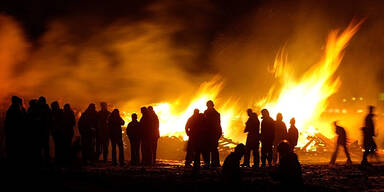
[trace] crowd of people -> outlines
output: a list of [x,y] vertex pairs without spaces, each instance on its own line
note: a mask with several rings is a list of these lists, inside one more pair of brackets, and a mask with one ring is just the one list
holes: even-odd
[[[276,121],[271,118],[267,109],[263,109],[261,112],[262,116],[262,122],[259,121],[257,113],[253,112],[252,109],[248,109],[247,113],[249,117],[246,123],[244,133],[247,133],[246,145],[245,146],[243,167],[250,167],[250,161],[251,153],[252,151],[254,162],[253,167],[259,167],[260,162],[259,147],[261,142],[261,167],[266,167],[267,160],[269,166],[276,165],[278,160],[278,154],[277,146],[282,142],[287,140],[292,151],[297,144],[299,134],[298,130],[295,126],[295,120],[293,117],[290,122],[292,126],[287,130],[285,123],[282,121],[283,117],[281,113],[278,113]],[[202,154],[204,161],[204,166],[208,167],[211,166],[215,167],[219,165],[217,161],[218,157],[218,142],[222,134],[220,123],[220,115],[214,108],[213,101],[207,101],[207,110],[203,113],[199,113],[198,109],[194,109],[194,113],[187,121],[185,128],[186,133],[189,137],[186,158],[186,166],[190,167],[193,160],[194,164],[194,168],[200,166],[200,154]],[[209,154],[212,154],[212,161],[210,162]]]
[[[81,115],[77,122],[81,140],[73,141],[76,122],[75,114],[70,105],[66,103],[62,109],[57,101],[52,102],[50,107],[44,97],[30,100],[28,109],[24,109],[22,99],[16,96],[12,96],[12,103],[7,111],[4,123],[6,139],[6,151],[8,162],[15,164],[22,164],[24,157],[28,157],[28,162],[45,165],[53,162],[60,166],[70,166],[76,157],[76,153],[81,151],[82,165],[92,165],[102,157],[107,164],[109,143],[111,143],[113,165],[125,165],[122,127],[125,123],[120,114],[119,110],[108,111],[107,103],[101,102],[99,111],[96,110],[96,105],[91,103]],[[270,115],[267,109],[261,110],[261,122],[259,121],[258,114],[251,109],[247,109],[248,119],[245,124],[244,133],[248,133],[245,145],[239,144],[231,154],[225,158],[222,170],[224,177],[234,181],[238,179],[240,167],[250,167],[251,154],[253,154],[253,167],[258,169],[261,161],[261,167],[279,167],[278,177],[284,182],[291,179],[290,183],[301,183],[301,166],[295,153],[295,148],[298,142],[299,134],[294,118],[290,119],[290,126],[288,130],[283,120],[283,115],[278,113],[275,121]],[[205,168],[221,167],[218,147],[222,132],[220,113],[215,109],[213,101],[209,100],[206,104],[207,108],[202,114],[197,108],[185,124],[185,132],[189,138],[187,148],[185,166],[200,169],[200,156],[202,156]],[[140,108],[142,115],[139,121],[137,113],[132,113],[131,120],[128,124],[125,131],[129,139],[131,150],[131,166],[151,166],[156,164],[157,143],[160,136],[159,127],[159,119],[152,106]],[[375,130],[373,119],[374,115],[374,107],[369,105],[369,113],[365,119],[365,125],[362,129],[364,141],[364,152],[361,166],[368,166],[368,156],[373,155],[377,157],[377,147],[374,140]],[[339,146],[343,147],[347,158],[347,164],[352,164],[347,145],[347,135],[345,129],[334,122],[336,135],[338,136],[335,150],[331,158],[330,165],[335,164]],[[54,162],[50,157],[50,139],[51,135],[54,141]],[[119,158],[117,162],[117,148],[119,152]],[[240,161],[244,157],[243,162],[240,166]],[[262,148],[259,153],[260,143]]]
[[[125,165],[122,127],[125,123],[121,116],[118,109],[114,109],[112,112],[108,111],[107,103],[103,102],[100,103],[100,111],[96,111],[96,105],[91,103],[85,111],[81,115],[77,122],[78,128],[80,135],[80,140],[74,140],[74,129],[76,125],[76,116],[70,105],[66,103],[62,109],[57,101],[52,102],[49,107],[44,97],[30,100],[28,110],[24,108],[22,99],[13,95],[11,105],[6,113],[4,124],[6,140],[6,153],[8,162],[14,164],[24,164],[25,156],[31,164],[38,165],[49,165],[53,163],[60,166],[69,166],[73,164],[75,160],[82,159],[81,165],[92,165],[102,157],[104,162],[107,163],[108,157],[108,152],[111,142],[112,156],[112,164],[117,166],[117,148],[119,152],[119,165]],[[127,127],[126,131],[131,143],[131,151],[132,165],[154,165],[156,161],[157,140],[160,136],[159,129],[159,119],[151,106],[141,108],[142,117],[138,123],[136,114],[132,114],[132,120]],[[51,159],[51,147],[54,148],[54,159]],[[141,163],[139,152],[141,145],[142,159]],[[50,137],[52,137],[54,142],[53,147],[50,143]],[[78,153],[81,153],[81,158],[78,158]]]
[[[58,102],[52,102],[51,107],[46,103],[46,99],[42,97],[30,100],[28,109],[26,110],[23,106],[21,98],[14,96],[12,98],[12,103],[6,113],[4,124],[6,139],[6,152],[8,162],[16,164],[25,164],[29,162],[33,164],[47,164],[51,162],[50,153],[50,135],[54,138],[55,159],[57,164],[66,164],[70,162],[72,142],[74,132],[73,128],[75,124],[75,116],[69,104],[65,104],[64,109],[61,109]],[[28,157],[28,161],[23,161],[24,157]]]

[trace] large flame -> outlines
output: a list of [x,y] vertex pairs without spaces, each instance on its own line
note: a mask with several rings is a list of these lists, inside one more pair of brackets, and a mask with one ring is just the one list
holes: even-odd
[[[362,21],[356,23],[352,22],[341,34],[336,30],[329,33],[323,58],[309,70],[299,79],[295,79],[292,75],[294,69],[289,66],[286,54],[282,51],[278,54],[274,63],[274,68],[275,76],[280,79],[280,87],[273,86],[267,96],[256,104],[261,108],[267,108],[273,117],[278,113],[283,113],[286,124],[293,116],[296,120],[296,127],[298,127],[300,134],[298,145],[300,147],[304,146],[308,141],[308,136],[311,136],[320,131],[327,136],[333,136],[333,131],[328,127],[319,127],[320,123],[319,118],[326,108],[328,98],[337,91],[341,83],[339,79],[333,77],[343,57],[343,51],[352,37],[357,31]],[[181,137],[185,140],[188,138],[185,133],[185,125],[189,117],[193,114],[193,110],[197,108],[202,112],[206,109],[206,103],[208,100],[219,101],[218,96],[223,86],[223,81],[218,78],[202,84],[185,109],[179,110],[183,103],[179,101],[169,102],[164,102],[152,104],[160,120],[160,132],[161,136],[174,136]],[[221,114],[221,122],[223,130],[225,136],[233,139],[235,134],[231,132],[235,121],[239,120],[239,115],[235,115],[240,111],[236,107],[236,103],[228,100],[217,105],[217,109]]]
[[303,74],[300,79],[295,79],[292,75],[295,69],[289,68],[291,64],[287,62],[287,57],[282,50],[275,59],[274,66],[275,76],[280,79],[281,87],[278,91],[277,97],[275,97],[276,93],[276,89],[272,88],[268,96],[261,100],[257,105],[269,109],[273,117],[279,112],[283,114],[286,124],[293,116],[296,120],[296,126],[301,134],[299,139],[298,146],[302,148],[308,141],[307,136],[311,136],[320,131],[327,136],[333,136],[333,131],[329,126],[325,127],[320,127],[319,116],[323,113],[327,106],[327,99],[337,91],[341,83],[339,78],[333,78],[334,74],[341,62],[343,57],[343,52],[349,41],[357,31],[362,22],[353,22],[341,33],[337,30],[330,32],[327,41],[322,59],[309,70]]
[[[187,138],[185,131],[185,125],[188,119],[193,113],[194,109],[198,109],[202,114],[206,108],[206,103],[208,100],[219,101],[218,96],[221,90],[223,85],[223,81],[218,77],[214,77],[211,81],[202,83],[199,89],[193,97],[189,103],[187,108],[183,110],[178,110],[183,103],[181,103],[178,100],[171,103],[169,102],[164,102],[153,104],[152,103],[153,107],[159,118],[160,124],[160,136],[172,136],[181,137],[185,140],[189,139]],[[224,135],[230,137],[230,133],[231,133],[229,129],[232,123],[232,119],[235,115],[234,110],[234,105],[229,105],[230,100],[225,101],[218,105],[217,109],[221,114],[221,123]],[[126,119],[130,119],[127,116]]]

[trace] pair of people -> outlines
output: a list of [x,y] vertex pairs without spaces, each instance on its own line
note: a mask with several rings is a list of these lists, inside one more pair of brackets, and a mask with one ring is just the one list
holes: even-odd
[[[377,146],[373,138],[375,135],[375,127],[373,119],[374,115],[374,106],[369,106],[368,108],[369,112],[365,118],[364,125],[366,125],[362,128],[363,136],[363,145],[364,151],[362,159],[361,164],[364,167],[372,165],[368,162],[368,155],[372,155],[379,159],[377,153],[376,154]],[[337,124],[336,120],[334,123],[336,133],[338,136],[335,150],[332,156],[330,163],[331,166],[334,166],[335,164],[339,146],[343,147],[347,158],[347,165],[353,164],[352,163],[351,159],[347,146],[347,138],[345,129]]]
[[204,113],[200,113],[198,109],[194,109],[194,114],[189,118],[186,124],[185,129],[186,133],[189,137],[187,149],[186,162],[186,166],[189,166],[193,159],[195,169],[200,166],[200,154],[203,154],[204,164],[205,168],[212,167],[218,167],[220,166],[218,146],[219,140],[222,135],[222,129],[221,124],[220,113],[215,110],[213,101],[209,100],[206,104],[207,108]]
[[152,106],[148,107],[142,107],[141,110],[142,116],[139,123],[137,119],[137,114],[133,113],[131,117],[132,117],[132,121],[128,125],[126,131],[128,137],[130,141],[131,147],[131,165],[140,165],[140,148],[141,146],[142,162],[143,165],[150,166],[156,164],[157,143],[160,136],[159,123],[159,119]]
[[[287,190],[297,190],[301,191],[303,188],[303,183],[302,176],[301,165],[296,154],[291,150],[291,145],[286,142],[281,142],[277,147],[279,155],[279,164],[276,170],[272,175],[275,178],[280,181],[282,189]],[[224,183],[229,184],[237,184],[241,182],[242,173],[240,167],[240,161],[242,157],[246,152],[246,148],[243,144],[239,144],[231,154],[227,156],[223,164],[222,170],[222,174]]]
[[98,113],[96,110],[95,104],[91,103],[83,114],[80,117],[78,124],[79,131],[81,136],[82,150],[82,155],[84,164],[92,163],[94,160],[98,159],[100,154],[103,153],[104,162],[108,161],[107,160],[109,140],[111,141],[112,147],[112,161],[113,165],[117,165],[116,148],[120,149],[119,150],[119,161],[121,165],[124,165],[124,151],[122,137],[122,132],[121,127],[125,122],[121,117],[118,109],[114,109],[111,114],[107,109],[107,105],[105,103],[101,103],[102,110]]

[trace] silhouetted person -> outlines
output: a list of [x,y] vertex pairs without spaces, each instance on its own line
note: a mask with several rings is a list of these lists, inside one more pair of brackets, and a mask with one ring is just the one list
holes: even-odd
[[185,132],[188,137],[187,145],[186,150],[185,163],[185,167],[191,167],[191,164],[193,160],[194,155],[192,154],[194,153],[192,144],[190,143],[192,142],[190,134],[191,129],[191,125],[192,127],[194,123],[194,116],[198,115],[199,114],[199,110],[198,109],[194,109],[194,112],[192,116],[188,119],[186,124],[185,127]]
[[213,101],[209,100],[206,105],[207,105],[207,108],[204,113],[205,125],[206,132],[207,136],[207,146],[208,154],[205,155],[207,159],[207,163],[211,158],[211,166],[214,167],[219,167],[220,165],[219,157],[218,144],[219,140],[222,135],[222,130],[220,117],[220,113],[218,113],[214,107],[214,105]]
[[103,160],[105,164],[107,161],[108,154],[109,138],[109,132],[107,122],[108,118],[111,113],[108,111],[107,107],[107,103],[101,101],[100,105],[101,109],[98,113],[98,124],[96,132],[96,157],[98,160],[102,152],[103,156]]
[[295,118],[292,118],[290,121],[290,128],[288,129],[287,138],[288,141],[291,147],[291,151],[292,149],[293,151],[296,146],[298,141],[298,137],[299,135],[298,130],[295,126]]
[[222,175],[225,183],[239,183],[241,182],[241,178],[240,161],[245,152],[246,148],[243,144],[240,144],[235,147],[235,151],[230,153],[226,158],[224,161],[222,168]]
[[119,149],[119,161],[120,165],[124,165],[124,149],[122,137],[122,131],[121,126],[125,124],[124,120],[120,117],[120,114],[118,109],[114,109],[108,119],[108,128],[110,131],[110,135],[112,146],[112,163],[113,165],[117,165],[116,152],[116,147],[120,148]]
[[149,105],[148,110],[150,117],[152,125],[151,127],[153,136],[152,137],[151,141],[152,155],[152,164],[156,164],[156,160],[157,144],[159,137],[160,139],[159,121],[158,117],[154,110],[152,106],[150,106]]
[[141,142],[142,160],[142,164],[146,166],[148,166],[152,165],[153,161],[152,154],[152,140],[153,136],[152,123],[150,115],[147,108],[142,106],[141,110],[142,116],[139,123],[141,134]]
[[22,106],[22,99],[16,96],[12,96],[12,102],[11,106],[7,110],[5,119],[4,124],[6,140],[6,150],[7,158],[8,162],[16,165],[21,163],[22,158],[23,154],[23,139],[26,139],[23,136],[25,128],[26,114],[24,109]]
[[352,162],[348,151],[347,144],[347,138],[345,129],[342,127],[337,125],[337,124],[336,120],[334,123],[335,129],[335,131],[338,136],[337,141],[335,146],[336,146],[335,150],[332,156],[330,163],[331,166],[335,165],[335,162],[336,160],[339,147],[340,146],[344,148],[345,154],[347,158],[347,163],[348,165],[352,164]]
[[137,119],[137,114],[135,113],[134,112],[131,116],[132,120],[128,125],[126,131],[126,133],[130,141],[131,151],[131,165],[135,165],[135,166],[139,165],[140,161],[140,127],[139,123]]
[[378,157],[377,152],[376,154],[377,146],[373,138],[375,135],[375,127],[374,123],[373,118],[375,115],[373,112],[374,110],[374,106],[369,106],[369,112],[365,119],[365,127],[362,128],[363,134],[363,140],[364,150],[363,157],[361,163],[362,166],[366,166],[370,165],[368,162],[368,155],[374,155],[377,157]]
[[290,151],[290,146],[287,142],[283,142],[279,144],[277,148],[279,153],[279,163],[277,171],[277,176],[281,184],[282,189],[286,191],[302,191],[303,189],[303,183],[302,176],[301,165],[296,154],[291,150]]
[[278,160],[278,152],[277,148],[278,146],[282,141],[287,139],[287,129],[285,123],[281,120],[283,120],[283,117],[281,113],[278,113],[276,117],[275,126],[275,134],[273,148],[273,162],[275,166]]
[[28,127],[26,131],[27,139],[27,143],[28,143],[26,151],[27,155],[26,156],[30,157],[31,163],[36,165],[41,162],[40,161],[41,155],[40,139],[39,141],[40,135],[40,129],[39,125],[40,117],[38,105],[38,101],[37,99],[33,99],[29,101],[29,107],[27,111],[27,127]]
[[56,101],[52,102],[51,105],[50,126],[50,128],[54,141],[55,158],[55,162],[60,165],[64,164],[65,151],[64,153],[65,148],[64,139],[65,135],[62,124],[63,119],[63,113],[62,109],[60,109],[59,103]]
[[50,143],[49,145],[50,137],[50,131],[51,133],[50,126],[50,110],[49,106],[46,102],[46,101],[45,97],[41,96],[38,100],[38,104],[39,120],[38,118],[39,133],[40,149],[40,154],[42,154],[41,159],[44,164],[50,163]]
[[[200,167],[200,154],[203,154],[204,150],[204,137],[203,133],[204,129],[204,116],[201,112],[200,114],[198,109],[195,109],[193,114],[188,120],[186,124],[185,129],[187,136],[189,137],[187,145],[186,163],[186,166],[190,166],[191,163],[194,162],[194,167],[196,168]],[[206,162],[207,165],[210,162]]]
[[263,109],[261,112],[262,116],[261,129],[261,142],[262,146],[261,151],[261,157],[262,167],[266,167],[266,160],[268,160],[269,167],[270,166],[272,166],[272,155],[273,157],[272,149],[275,133],[275,121],[271,118],[267,109]]
[[250,156],[252,150],[253,154],[254,163],[253,167],[259,167],[259,148],[260,132],[259,134],[260,128],[260,123],[257,114],[252,111],[253,110],[248,108],[247,113],[249,117],[246,123],[244,133],[248,133],[246,143],[246,148],[244,156],[244,163],[241,165],[245,167],[250,167]]
[[76,121],[74,113],[69,104],[65,104],[64,107],[62,119],[63,142],[64,158],[64,163],[66,164],[70,164],[71,162],[71,155],[72,141],[74,134],[74,127],[76,123]]
[[95,139],[97,123],[97,114],[95,104],[91,103],[85,111],[86,112],[82,113],[78,122],[78,127],[80,134],[81,138],[82,150],[82,154],[83,162],[85,165],[89,163],[93,163],[95,159]]

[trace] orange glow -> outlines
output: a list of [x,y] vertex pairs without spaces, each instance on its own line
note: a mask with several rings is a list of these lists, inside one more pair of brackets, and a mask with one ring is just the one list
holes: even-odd
[[[208,100],[212,100],[216,103],[218,95],[222,88],[223,82],[217,78],[215,78],[208,82],[203,83],[198,90],[186,109],[179,111],[177,111],[179,105],[180,105],[179,101],[171,102],[164,102],[153,104],[153,107],[159,118],[160,124],[160,132],[161,136],[170,136],[183,137],[184,141],[188,139],[185,133],[185,125],[188,119],[193,113],[194,109],[198,108],[202,114],[206,108],[206,103]],[[231,118],[235,116],[234,111],[234,107],[229,106],[229,100],[219,105],[218,104],[216,109],[220,112],[221,116],[221,123],[224,135],[230,137],[230,133],[229,129],[232,123]],[[130,119],[127,116],[126,119]]]
[[[329,137],[334,134],[329,122],[329,127],[320,127],[320,116],[325,110],[327,106],[327,99],[337,91],[341,83],[339,78],[333,78],[334,74],[341,62],[343,57],[343,52],[349,41],[357,31],[362,22],[352,23],[340,34],[337,30],[330,32],[327,41],[324,54],[321,60],[305,73],[299,79],[295,79],[292,75],[294,69],[288,67],[293,66],[288,62],[287,55],[282,51],[278,54],[274,63],[274,67],[275,77],[279,78],[282,86],[275,98],[275,89],[271,89],[270,94],[258,103],[259,106],[270,110],[272,117],[281,112],[289,128],[289,120],[294,116],[296,120],[296,126],[301,134],[299,138],[298,146],[302,148],[308,141],[307,136],[311,136],[320,131],[324,135]],[[309,149],[313,146],[310,146],[306,149]]]
[[[327,106],[327,99],[337,91],[341,83],[339,78],[333,78],[334,74],[341,62],[343,57],[343,52],[349,41],[357,31],[362,22],[352,23],[341,33],[336,30],[329,33],[324,54],[320,61],[311,68],[298,79],[295,79],[292,75],[294,69],[290,67],[286,54],[282,50],[277,56],[274,63],[274,69],[275,77],[279,79],[282,86],[277,89],[272,86],[268,95],[255,104],[260,108],[268,108],[273,119],[280,111],[283,115],[288,128],[289,126],[289,120],[294,116],[296,120],[296,126],[299,130],[300,134],[298,146],[303,147],[308,141],[307,137],[312,136],[319,132],[328,137],[333,136],[333,131],[330,122],[324,123],[320,122],[320,116],[325,110]],[[160,132],[161,136],[176,136],[188,140],[184,128],[187,120],[193,114],[193,110],[196,108],[203,112],[206,108],[206,101],[212,100],[216,103],[216,108],[221,114],[221,120],[224,136],[231,139],[239,140],[231,131],[236,129],[231,129],[239,119],[239,113],[243,111],[236,106],[236,102],[233,102],[229,99],[224,102],[218,97],[224,82],[215,77],[213,80],[202,84],[185,109],[179,110],[182,105],[178,100],[173,102],[163,102],[152,104],[160,120]],[[306,149],[315,151],[313,143]],[[125,113],[125,120],[129,118]],[[241,120],[245,122],[246,118]]]

